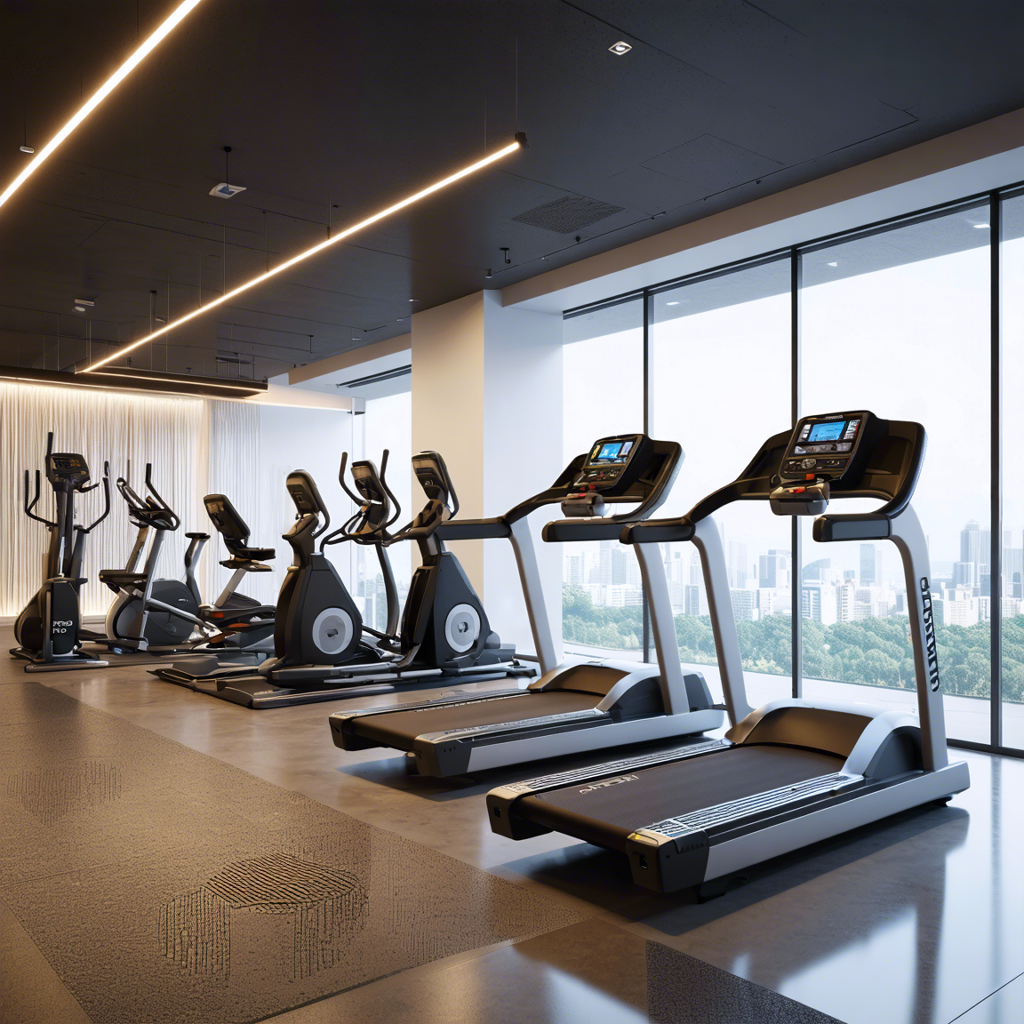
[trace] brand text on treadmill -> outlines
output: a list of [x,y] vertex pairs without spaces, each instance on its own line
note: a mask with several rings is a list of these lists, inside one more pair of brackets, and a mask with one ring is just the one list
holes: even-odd
[[635,774],[630,774],[604,780],[592,784],[580,789],[578,793],[583,794],[624,783],[635,781],[640,777]]

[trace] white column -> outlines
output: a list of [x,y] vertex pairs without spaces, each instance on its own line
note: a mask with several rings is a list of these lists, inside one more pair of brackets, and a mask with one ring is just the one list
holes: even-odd
[[[560,315],[502,307],[500,291],[480,292],[412,316],[412,450],[436,449],[445,457],[462,505],[460,518],[491,517],[501,514],[526,497],[549,486],[563,467],[562,438],[562,331]],[[532,649],[531,635],[511,544],[490,541],[458,543],[454,548],[483,601],[493,629],[524,651]],[[561,593],[561,552],[558,546],[543,544],[538,537],[541,524],[560,515],[554,506],[549,514],[532,517],[546,599],[559,636]]]

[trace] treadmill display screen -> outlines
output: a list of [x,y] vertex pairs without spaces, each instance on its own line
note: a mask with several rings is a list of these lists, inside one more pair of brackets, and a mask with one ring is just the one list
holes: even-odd
[[809,436],[807,439],[809,442],[832,441],[839,440],[843,435],[846,423],[843,419],[838,421],[814,423],[811,428]]
[[589,465],[620,465],[627,461],[634,442],[630,440],[625,440],[605,443],[593,452],[589,461]]

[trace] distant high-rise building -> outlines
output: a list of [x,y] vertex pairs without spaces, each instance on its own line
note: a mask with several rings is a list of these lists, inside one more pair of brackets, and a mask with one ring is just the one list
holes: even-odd
[[876,549],[874,544],[870,543],[862,543],[860,546],[860,573],[859,578],[862,586],[871,585],[879,582],[876,571]]
[[843,623],[853,621],[855,616],[855,601],[856,587],[853,579],[847,578],[844,582],[836,587],[836,613],[837,621]]
[[831,560],[828,558],[822,558],[811,562],[804,566],[802,573],[802,580],[805,582],[825,581],[829,578],[831,567]]
[[686,585],[684,589],[684,611],[686,615],[702,615],[707,614],[707,608],[703,596],[702,588],[695,585]]
[[610,583],[614,585],[623,585],[627,583],[628,565],[630,561],[635,561],[631,552],[624,551],[621,545],[611,550],[611,576]]
[[828,583],[812,582],[803,584],[801,590],[801,614],[804,619],[820,622],[824,625],[834,624],[837,620],[836,595],[836,588]]
[[976,563],[968,561],[957,561],[953,567],[953,582],[954,586],[964,586],[973,587],[977,585],[978,581],[978,568]]
[[757,616],[757,594],[754,590],[742,588],[733,588],[730,592],[733,613],[735,621],[740,622],[756,621]]
[[760,589],[786,589],[789,585],[789,552],[784,550],[770,549],[768,553],[759,557],[758,585]]
[[748,559],[748,548],[747,544],[734,541],[730,541],[729,545],[730,563],[730,575],[732,586],[738,589],[746,588],[750,565]]
[[990,559],[991,534],[989,530],[982,530],[976,520],[971,520],[965,526],[960,535],[960,561],[975,564],[974,577],[976,587],[983,571],[988,571],[988,566]]

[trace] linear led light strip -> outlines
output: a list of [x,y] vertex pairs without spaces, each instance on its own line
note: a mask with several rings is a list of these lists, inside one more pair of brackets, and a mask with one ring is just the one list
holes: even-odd
[[174,11],[141,45],[57,133],[14,180],[0,196],[1,207],[56,149],[129,74],[202,0],[184,0]]
[[278,265],[269,271],[252,279],[142,338],[114,352],[86,368],[85,372],[92,372],[187,322],[232,299],[365,228],[433,194],[520,149],[525,144],[525,136],[518,132],[515,141],[494,153],[468,166],[353,225]]
[[[65,387],[69,385],[97,390],[110,390],[110,385],[102,382],[93,383],[77,380],[71,377],[66,381],[43,380],[23,376],[16,372],[9,373],[0,371],[0,381],[7,380],[39,386]],[[257,404],[276,407],[298,409],[310,409],[323,411],[342,412],[348,411],[338,406],[328,405],[313,405],[266,401],[262,401]],[[184,395],[191,398],[204,397],[193,392],[168,392],[159,393],[159,395]],[[232,398],[227,396],[222,400],[243,402],[253,398],[256,394],[241,398]],[[142,388],[130,390],[142,392],[150,397],[153,393]],[[194,385],[201,382],[184,380],[179,383]],[[228,385],[212,385],[224,387]]]
[[163,382],[173,384],[185,384],[193,386],[210,387],[232,390],[257,391],[258,392],[264,390],[259,385],[253,384],[249,385],[235,382],[227,383],[213,382],[203,378],[175,377],[162,376],[156,377],[148,375],[109,371],[93,371],[102,376],[108,376],[120,379],[138,379],[158,383]]

